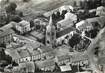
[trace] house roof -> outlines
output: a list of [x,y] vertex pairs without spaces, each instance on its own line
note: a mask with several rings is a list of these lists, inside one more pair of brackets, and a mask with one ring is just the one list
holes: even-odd
[[4,31],[12,28],[14,23],[15,24],[17,23],[12,21],[11,22],[7,24],[0,28],[0,29]]
[[19,63],[19,67],[20,69],[27,68],[25,69],[29,72],[32,72],[33,73],[35,69],[35,65],[33,61],[29,61],[31,62]]
[[13,34],[15,32],[11,29],[8,29],[0,33],[0,38],[10,34]]
[[30,55],[27,49],[20,49],[22,50],[17,50],[17,51],[19,54],[21,58],[30,57]]
[[18,51],[14,49],[10,50],[12,49],[7,49],[5,50],[6,54],[10,55],[12,58],[12,59],[17,60],[15,59],[20,59],[21,58],[18,52],[16,52]]
[[41,53],[37,50],[33,50],[33,52],[31,54],[34,56],[39,55]]
[[39,68],[43,68],[51,66],[54,66],[55,64],[55,63],[54,59],[51,60],[50,58],[49,60],[41,61],[34,62],[36,63],[36,64]]
[[24,21],[19,22],[18,25],[22,26],[22,27],[27,25],[30,24],[28,21],[22,20]]
[[71,56],[69,55],[64,55],[60,56],[57,56],[57,62],[63,61],[69,59],[71,59]]
[[42,53],[51,51],[54,50],[50,47],[44,46],[45,45],[39,47],[39,48],[42,52]]
[[87,54],[80,53],[76,53],[78,54],[72,55],[72,62],[76,62],[86,60],[90,59],[89,58]]
[[31,52],[33,52],[34,49],[36,49],[42,45],[44,45],[42,43],[35,41],[36,42],[31,42],[27,44],[28,49],[27,47],[27,49]]
[[68,27],[68,28],[61,31],[57,32],[56,37],[58,38],[69,33],[70,33],[70,32],[75,30],[76,29],[72,27]]
[[100,17],[96,17],[87,19],[85,20],[89,22],[87,23],[98,22],[102,28],[105,24],[105,17],[103,16]]
[[34,31],[33,30],[30,34],[30,36],[31,36],[37,39],[43,39],[44,37],[43,33],[38,32]]

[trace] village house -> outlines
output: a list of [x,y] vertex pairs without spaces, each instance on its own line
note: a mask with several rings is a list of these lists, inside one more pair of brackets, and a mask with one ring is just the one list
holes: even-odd
[[76,53],[78,54],[72,55],[71,61],[71,65],[79,65],[83,66],[80,64],[84,64],[89,65],[89,58],[87,54],[85,53],[86,54],[83,53],[79,54],[81,53]]
[[76,24],[76,28],[81,31],[83,31],[87,29],[90,30],[93,28],[91,23],[87,23],[89,22],[85,20],[83,20],[81,21]]
[[40,48],[38,47],[43,46],[43,44],[37,41],[33,41],[35,42],[30,42],[25,45],[29,51],[32,55],[34,55],[36,54],[32,51],[38,51],[37,48]]
[[51,71],[52,72],[55,68],[55,62],[53,58],[52,60],[48,59],[50,60],[40,61],[35,62],[37,67],[43,71]]
[[13,67],[12,72],[18,73],[20,72],[24,72],[27,73],[25,72],[30,73],[34,73],[35,71],[35,67],[34,62],[30,61],[32,62],[23,63],[19,63],[19,66]]
[[19,49],[21,50],[17,50],[17,51],[21,57],[19,60],[19,63],[30,62],[31,60],[31,56],[28,50],[26,49]]
[[89,18],[85,20],[83,20],[81,21],[76,24],[76,28],[79,30],[85,30],[87,27],[91,29],[90,30],[94,28],[92,24],[93,23],[97,22],[98,23],[98,27],[101,28],[103,28],[105,25],[105,20],[104,22],[105,17],[103,16],[99,17]]
[[68,55],[61,55],[63,56],[58,56],[55,58],[57,63],[59,66],[66,65],[67,63],[71,63],[72,56]]
[[3,30],[4,31],[12,28],[13,26],[13,24],[17,23],[12,21],[11,22],[6,25],[5,25],[1,27],[0,26],[0,30]]
[[29,32],[31,30],[30,25],[31,24],[27,21],[23,20],[21,22],[14,24],[13,23],[13,28],[21,34],[23,34]]
[[33,54],[32,56],[32,60],[44,60],[52,58],[54,58],[54,56],[53,49],[49,47],[43,46],[39,46],[41,47],[37,48],[37,50],[36,49],[34,53],[37,51],[38,53],[39,54]]
[[90,24],[94,22],[97,22],[99,24],[100,28],[103,28],[105,25],[105,20],[104,22],[105,18],[104,16],[100,16],[102,17],[99,17],[89,18],[85,20]]
[[1,30],[0,33],[0,46],[2,44],[6,44],[12,42],[13,41],[13,37],[14,31],[12,29],[8,29],[4,31]]
[[6,54],[11,56],[13,60],[17,63],[19,63],[19,59],[21,59],[21,57],[17,51],[16,49],[6,49],[5,52]]
[[74,26],[74,25],[77,21],[77,16],[74,14],[68,11],[64,16],[65,16],[64,19],[61,20],[56,23],[58,24],[56,24],[58,29],[61,30],[66,29],[66,28]]
[[29,36],[30,36],[37,39],[38,41],[42,41],[43,40],[45,36],[43,32],[39,32],[35,30],[31,31],[33,32],[30,32]]

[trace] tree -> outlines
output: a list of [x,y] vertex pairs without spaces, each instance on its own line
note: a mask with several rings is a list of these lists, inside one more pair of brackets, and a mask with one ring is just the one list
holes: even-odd
[[11,56],[5,54],[5,50],[1,48],[0,51],[0,69],[1,67],[0,71],[4,71],[4,68],[9,65],[12,64],[12,66],[18,66],[18,64],[14,61],[13,61]]
[[6,7],[5,8],[7,13],[11,13],[15,11],[17,7],[16,3],[12,2]]
[[14,60],[12,63],[12,66],[18,66],[18,62],[17,64]]
[[7,18],[7,15],[5,10],[4,9],[0,9],[0,27],[6,24],[7,23],[7,19],[6,21]]

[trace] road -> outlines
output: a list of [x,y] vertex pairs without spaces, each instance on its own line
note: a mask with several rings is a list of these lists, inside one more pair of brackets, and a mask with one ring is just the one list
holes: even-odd
[[92,69],[97,71],[97,73],[101,73],[99,70],[99,66],[98,68],[97,63],[98,59],[95,58],[94,53],[95,50],[93,49],[96,48],[98,46],[99,46],[100,41],[103,41],[101,40],[105,38],[105,27],[101,30],[100,30],[99,34],[97,36],[92,42],[90,46],[88,47],[87,52],[88,53],[91,65],[91,67]]

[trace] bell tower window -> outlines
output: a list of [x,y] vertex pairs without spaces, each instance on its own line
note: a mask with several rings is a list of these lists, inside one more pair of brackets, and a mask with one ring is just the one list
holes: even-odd
[[50,42],[51,41],[47,40],[47,44],[50,44]]

